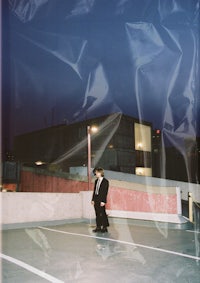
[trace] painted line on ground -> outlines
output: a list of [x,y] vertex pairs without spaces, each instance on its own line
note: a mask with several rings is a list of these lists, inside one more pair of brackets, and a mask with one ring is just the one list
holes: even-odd
[[163,249],[149,246],[144,245],[135,243],[127,242],[125,241],[108,238],[101,237],[89,235],[84,234],[74,233],[58,230],[45,227],[39,226],[38,228],[45,230],[51,231],[53,232],[65,234],[69,235],[85,237],[89,238],[100,239],[102,240],[115,242],[123,244],[135,246],[139,247],[156,251],[160,251],[161,252],[166,253],[183,257],[188,258],[195,260],[200,261],[200,257],[190,255],[177,252]]
[[194,233],[199,234],[200,232],[200,231],[190,230],[186,230],[186,232]]
[[38,269],[22,261],[12,257],[8,256],[4,254],[0,253],[0,257],[3,259],[13,263],[33,273],[49,281],[49,282],[58,283],[64,283],[64,281],[58,279]]

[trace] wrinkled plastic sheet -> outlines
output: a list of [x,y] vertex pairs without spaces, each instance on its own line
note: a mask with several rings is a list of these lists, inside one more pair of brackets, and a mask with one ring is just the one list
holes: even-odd
[[199,132],[198,116],[199,102],[199,0],[169,1],[153,1],[147,0],[137,1],[99,1],[91,0],[73,1],[23,0],[19,1],[9,0],[9,9],[10,63],[9,78],[11,97],[11,117],[10,127],[14,135],[65,122],[70,123],[115,112],[126,114],[152,123],[154,128],[161,129],[163,138],[163,146],[170,145],[176,148],[182,155],[187,168],[188,179],[190,180],[190,170],[187,152],[194,150],[196,143],[196,137]]
[[[136,1],[85,1],[57,1],[39,0],[19,1],[9,0],[10,14],[10,50],[12,71],[10,81],[12,88],[14,112],[16,116],[15,126],[17,133],[45,126],[44,121],[49,119],[48,115],[54,108],[55,114],[54,123],[59,123],[65,119],[72,122],[94,116],[95,113],[102,114],[114,112],[121,112],[143,120],[153,122],[154,128],[160,128],[169,141],[176,145],[180,139],[186,136],[195,139],[197,128],[197,105],[199,91],[198,78],[199,59],[198,55],[199,47],[199,1],[152,1],[148,0]],[[32,114],[37,108],[37,117],[32,118]],[[28,117],[27,122],[22,119]]]
[[[8,22],[9,46],[7,50],[9,69],[8,81],[10,98],[9,119],[9,131],[13,136],[32,131],[64,123],[68,124],[107,114],[116,113],[125,114],[152,123],[154,129],[160,129],[162,134],[162,148],[173,146],[183,157],[189,183],[191,179],[191,158],[189,153],[194,151],[196,147],[196,137],[200,135],[199,122],[199,8],[200,0],[73,0],[54,1],[46,0],[8,0]],[[76,153],[77,148],[81,148],[82,144],[75,144],[74,148],[58,156],[55,162],[59,163]],[[162,177],[165,178],[165,153],[163,153],[161,167]],[[116,129],[112,127],[108,141],[112,138]],[[122,115],[113,116],[117,125]],[[199,240],[196,236],[197,255],[199,248]],[[105,148],[105,143],[99,146],[102,153]]]

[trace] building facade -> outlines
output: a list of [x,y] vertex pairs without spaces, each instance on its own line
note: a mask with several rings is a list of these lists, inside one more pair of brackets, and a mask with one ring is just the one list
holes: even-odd
[[50,170],[59,170],[68,172],[69,168],[75,166],[88,166],[88,134],[87,130],[88,124],[91,128],[95,125],[97,129],[96,133],[91,132],[90,136],[91,150],[91,167],[102,166],[104,169],[147,176],[152,176],[152,126],[150,122],[140,121],[132,117],[114,112],[114,114],[95,118],[67,125],[60,125],[21,135],[14,138],[14,152],[16,160],[33,167],[36,163],[46,167]]

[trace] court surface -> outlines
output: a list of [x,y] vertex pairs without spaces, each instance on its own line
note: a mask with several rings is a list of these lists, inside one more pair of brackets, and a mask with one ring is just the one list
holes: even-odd
[[154,223],[154,225],[141,225],[125,220],[113,219],[110,222],[109,233],[102,234],[100,233],[96,234],[92,232],[94,226],[86,221],[76,221],[50,225],[41,225],[41,223],[33,227],[26,227],[7,229],[2,231],[2,249],[1,253],[2,267],[2,283],[27,282],[78,282],[83,283],[94,282],[117,283],[115,282],[134,283],[178,282],[182,283],[187,282],[196,283],[200,283],[200,232],[188,229],[179,229],[171,227],[167,224]]

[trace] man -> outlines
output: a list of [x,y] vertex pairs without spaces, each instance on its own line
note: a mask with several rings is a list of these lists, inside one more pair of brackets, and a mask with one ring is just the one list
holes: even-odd
[[107,228],[109,225],[108,218],[106,213],[105,206],[107,201],[107,197],[109,185],[108,179],[104,178],[104,172],[103,168],[95,168],[94,172],[97,178],[94,185],[94,190],[91,203],[94,205],[95,212],[96,216],[96,228],[92,231],[95,232],[101,232],[103,233],[108,232]]

